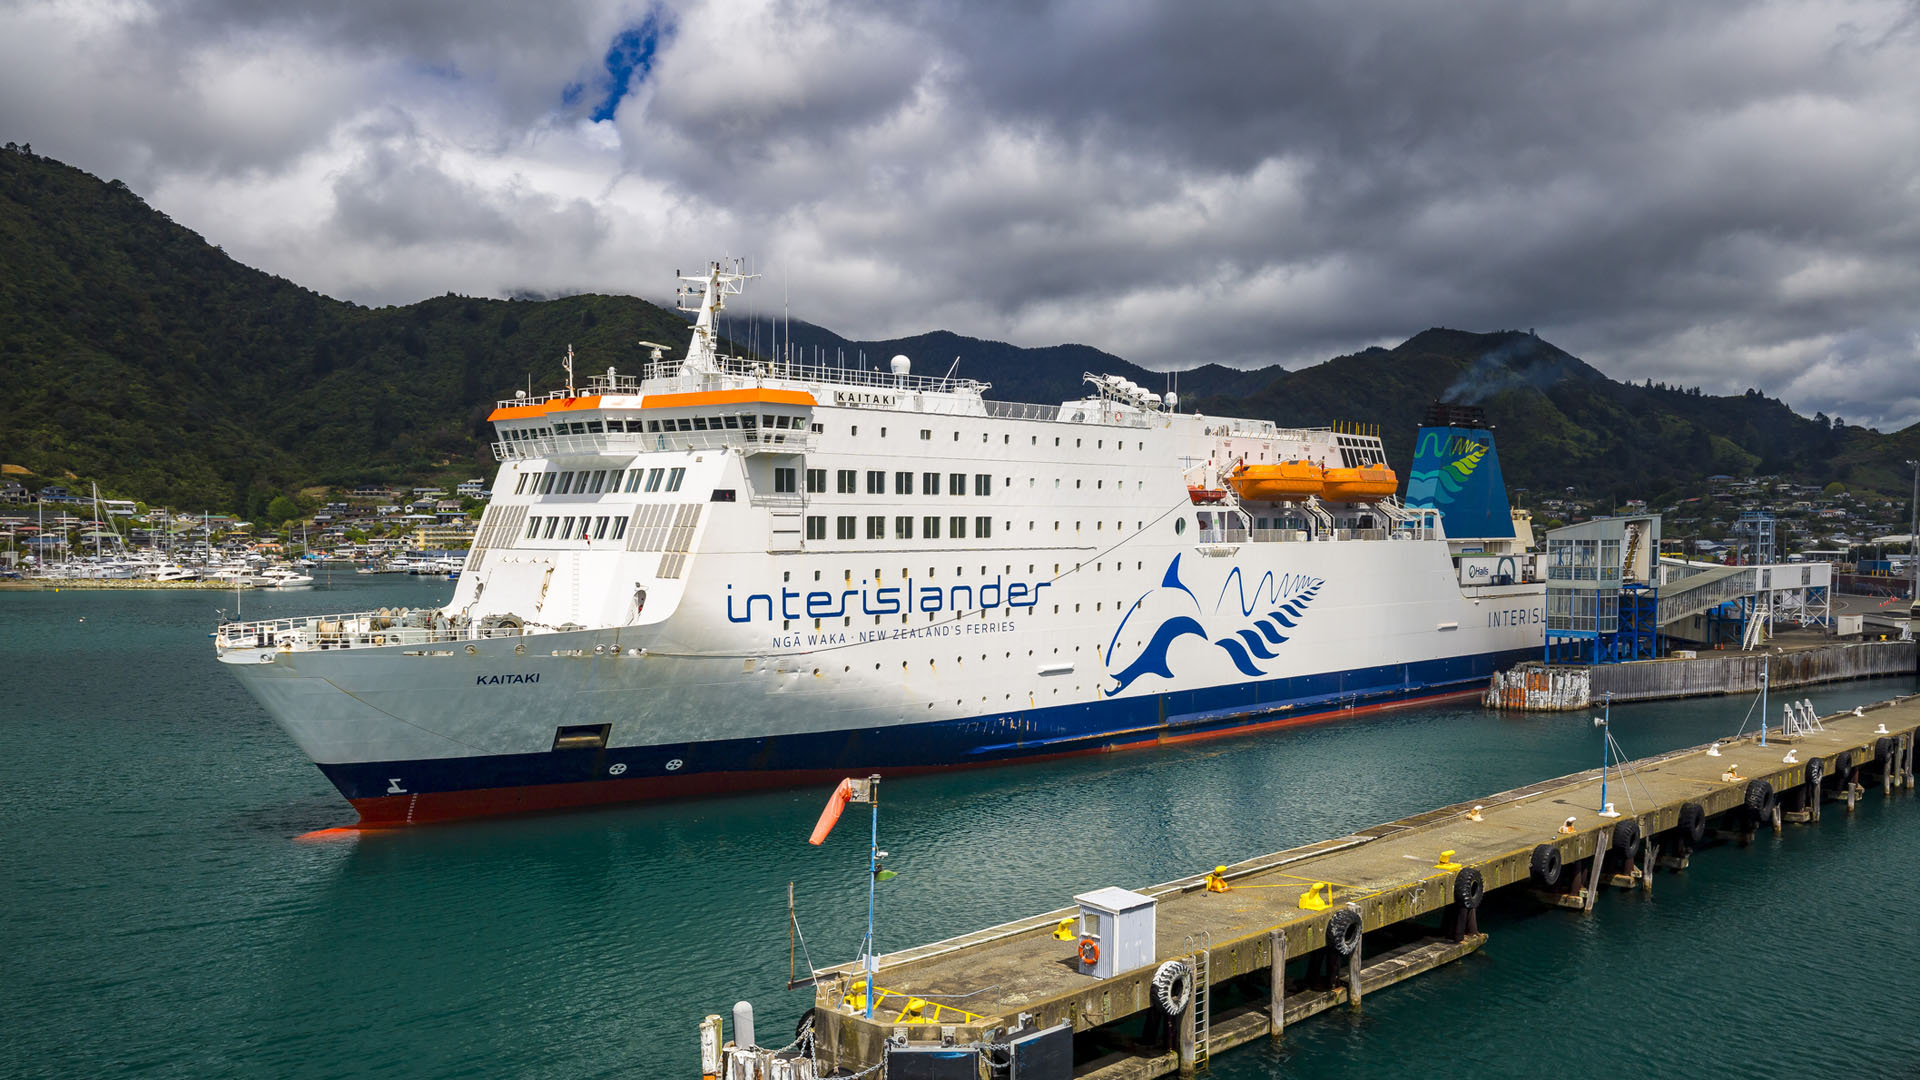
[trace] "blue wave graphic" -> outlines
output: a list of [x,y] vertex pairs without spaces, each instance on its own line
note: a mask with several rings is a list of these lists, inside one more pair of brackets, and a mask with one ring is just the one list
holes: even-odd
[[1235,632],[1238,637],[1247,642],[1247,647],[1250,654],[1263,660],[1277,658],[1277,654],[1273,653],[1253,630],[1248,629]]
[[1270,643],[1277,645],[1283,643],[1288,640],[1286,636],[1280,634],[1272,622],[1262,619],[1255,622],[1254,626]]
[[1251,677],[1258,678],[1263,676],[1264,672],[1255,665],[1239,641],[1233,638],[1224,638],[1214,643],[1228,653],[1237,668],[1243,673]]
[[1167,653],[1172,643],[1180,637],[1191,635],[1206,638],[1206,632],[1199,622],[1187,616],[1177,616],[1166,621],[1157,628],[1142,654],[1123,670],[1114,676],[1119,684],[1107,693],[1116,695],[1141,676],[1150,673],[1169,679],[1174,678],[1167,663]]

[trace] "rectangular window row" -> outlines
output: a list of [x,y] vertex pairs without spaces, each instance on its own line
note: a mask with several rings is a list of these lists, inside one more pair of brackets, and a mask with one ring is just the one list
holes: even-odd
[[555,516],[529,516],[523,538],[529,539],[592,540],[622,540],[626,534],[628,518],[624,516]]
[[[859,538],[860,518],[855,515],[839,515],[836,520],[836,539],[853,540]],[[891,539],[914,540],[916,524],[914,515],[898,515],[893,517]],[[889,539],[886,515],[869,515],[864,518],[865,538],[871,540]],[[918,525],[921,538],[934,540],[941,539],[942,517],[937,515],[920,516]],[[947,537],[953,539],[966,539],[968,535],[968,517],[961,515],[952,515],[945,518]],[[809,540],[827,538],[826,516],[820,515],[806,518],[806,535]],[[992,534],[992,517],[977,516],[972,519],[973,537],[990,538]]]
[[[968,474],[951,473],[943,475],[937,472],[921,472],[918,477],[919,494],[935,496],[946,495],[965,496],[969,493]],[[914,471],[902,470],[893,472],[891,493],[897,495],[915,495],[916,479]],[[859,470],[839,469],[836,476],[836,489],[838,494],[858,494],[860,486]],[[889,494],[888,476],[884,470],[867,470],[865,476],[865,493],[873,495]],[[972,494],[981,497],[990,496],[994,487],[990,474],[974,474],[972,478]],[[826,470],[808,469],[808,492],[826,492]]]
[[556,495],[616,493],[623,490],[628,493],[638,492],[679,491],[686,469],[677,467],[653,469],[556,471],[522,474],[516,485],[515,494]]

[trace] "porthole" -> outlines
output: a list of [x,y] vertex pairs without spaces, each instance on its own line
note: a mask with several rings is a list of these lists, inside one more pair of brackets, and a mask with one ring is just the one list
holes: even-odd
[[1186,520],[1183,515],[1182,517],[1176,517],[1175,526],[1176,535],[1183,535],[1185,530]]

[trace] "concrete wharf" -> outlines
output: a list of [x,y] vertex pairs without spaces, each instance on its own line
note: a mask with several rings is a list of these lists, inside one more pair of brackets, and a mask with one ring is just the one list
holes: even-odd
[[1792,733],[1771,728],[1762,747],[1758,734],[1624,763],[1604,778],[1618,817],[1601,816],[1601,770],[1577,773],[1239,863],[1138,891],[1155,900],[1154,962],[1101,979],[1081,972],[1076,906],[880,957],[875,1016],[864,1016],[864,974],[852,963],[817,973],[812,1063],[822,1075],[867,1071],[916,1047],[980,1048],[979,1077],[1001,1076],[1002,1050],[1017,1036],[1053,1028],[1071,1032],[1075,1077],[1114,1080],[1190,1074],[1221,1050],[1280,1032],[1288,1025],[1468,954],[1488,941],[1476,923],[1484,891],[1519,886],[1548,904],[1591,913],[1605,887],[1650,888],[1655,866],[1684,871],[1692,852],[1718,838],[1749,842],[1756,829],[1818,823],[1824,802],[1852,805],[1868,791],[1912,791],[1920,694],[1822,718]]

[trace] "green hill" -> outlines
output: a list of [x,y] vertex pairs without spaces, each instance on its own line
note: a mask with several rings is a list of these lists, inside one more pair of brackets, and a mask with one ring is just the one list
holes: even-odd
[[[536,301],[442,297],[378,310],[336,300],[239,264],[124,188],[10,145],[0,156],[0,392],[7,404],[0,459],[44,477],[96,480],[115,496],[260,515],[273,497],[306,487],[491,474],[485,417],[495,400],[525,385],[552,386],[569,343],[586,369],[639,367],[637,340],[684,342],[687,323],[677,314],[635,298],[591,295]],[[1300,370],[1241,371],[1210,365],[1180,374],[1183,407],[1315,426],[1341,419],[1379,424],[1395,464],[1405,468],[1418,415],[1437,397],[1483,402],[1497,425],[1509,483],[1541,490],[1565,486],[1643,496],[1714,473],[1774,472],[1889,491],[1905,490],[1905,458],[1920,457],[1920,424],[1891,437],[1799,417],[1781,402],[1758,395],[1713,398],[1691,390],[1618,384],[1565,352],[1525,333],[1476,334],[1435,329],[1390,350],[1372,349]],[[855,341],[797,322],[791,335],[800,352],[879,365],[896,352],[910,355],[919,373],[956,373],[992,382],[994,398],[1048,402],[1080,394],[1082,371],[1117,373],[1158,389],[1167,377],[1082,344],[1029,349],[939,331],[890,341]],[[774,342],[773,328],[727,324],[734,338]]]

